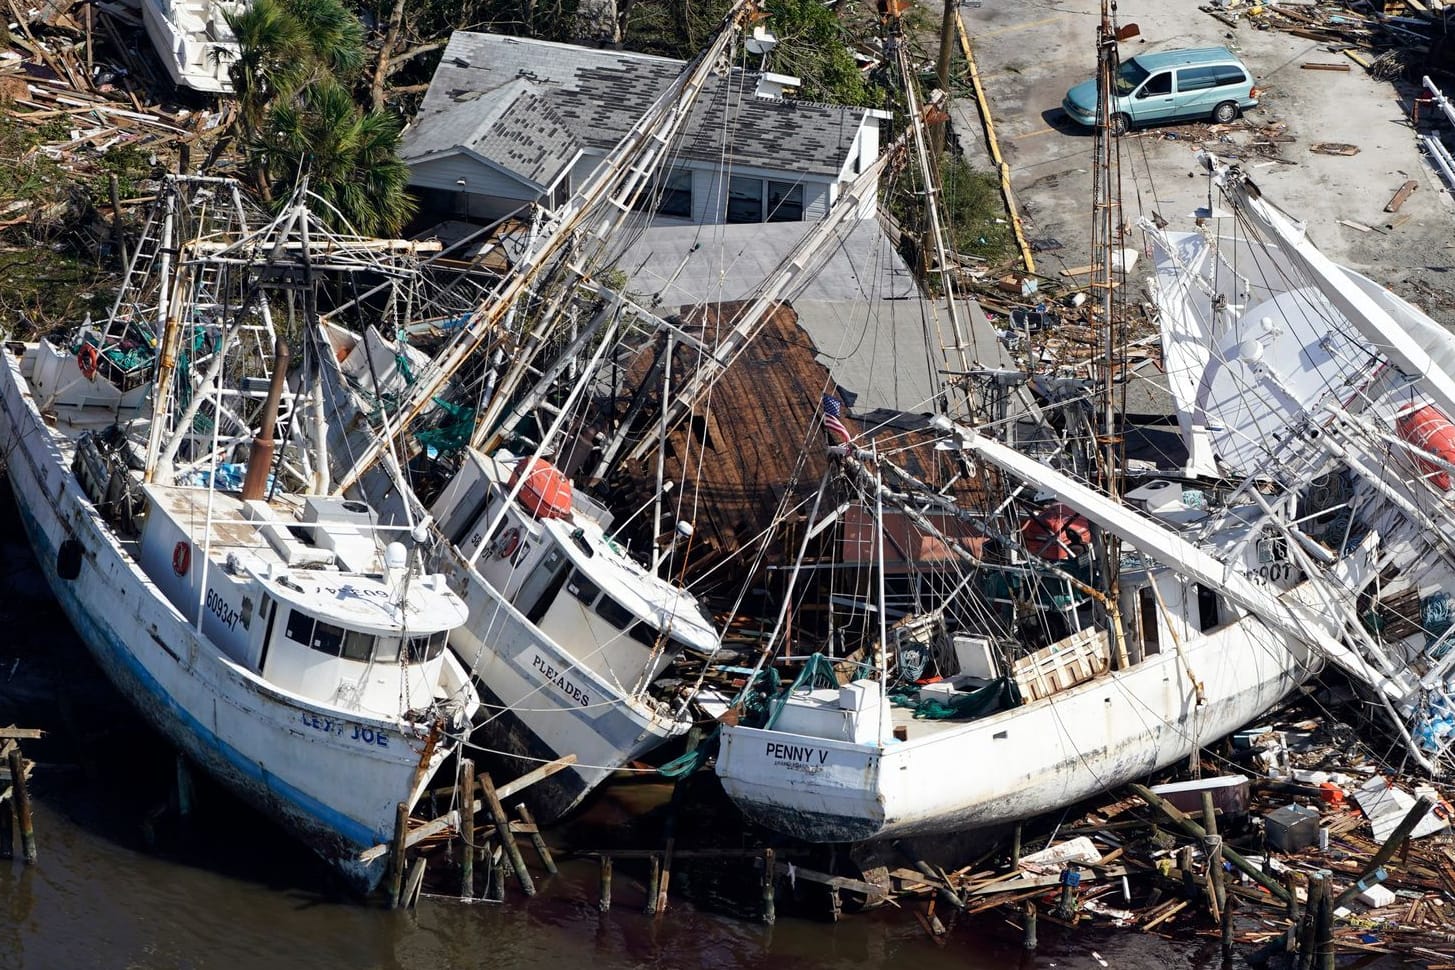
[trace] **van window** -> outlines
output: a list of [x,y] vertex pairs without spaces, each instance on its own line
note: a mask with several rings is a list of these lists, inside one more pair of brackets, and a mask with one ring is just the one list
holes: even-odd
[[1171,94],[1172,90],[1172,72],[1163,72],[1154,76],[1146,83],[1138,94],[1139,99],[1151,96]]
[[1216,84],[1220,86],[1224,85],[1243,84],[1248,82],[1247,74],[1239,67],[1234,65],[1220,65],[1214,68],[1216,79]]
[[1217,74],[1218,68],[1210,66],[1184,68],[1178,71],[1177,85],[1179,92],[1187,92],[1211,88],[1218,85]]
[[1134,60],[1122,64],[1118,72],[1115,86],[1117,95],[1129,95],[1150,73]]

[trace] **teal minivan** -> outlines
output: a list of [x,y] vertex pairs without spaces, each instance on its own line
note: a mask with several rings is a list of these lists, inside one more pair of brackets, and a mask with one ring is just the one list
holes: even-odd
[[[1251,71],[1226,48],[1214,47],[1140,54],[1121,63],[1115,82],[1115,98],[1111,106],[1110,127],[1114,134],[1122,134],[1131,127],[1207,118],[1220,123],[1232,122],[1242,111],[1257,105],[1258,90],[1253,86]],[[1067,92],[1062,105],[1067,115],[1082,126],[1095,127],[1097,120],[1097,84],[1095,79],[1080,83]]]

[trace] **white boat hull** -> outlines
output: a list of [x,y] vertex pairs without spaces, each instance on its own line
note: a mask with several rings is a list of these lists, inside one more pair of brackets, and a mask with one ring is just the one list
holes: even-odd
[[541,763],[574,753],[577,763],[532,787],[528,794],[542,823],[567,814],[614,772],[689,729],[691,723],[658,709],[650,699],[631,696],[575,661],[564,648],[545,637],[478,575],[455,562],[445,570],[471,610],[468,622],[451,635],[450,646],[475,680],[483,702],[472,740],[523,773]]
[[[175,746],[245,800],[273,818],[335,866],[356,889],[371,889],[382,875],[382,863],[362,864],[357,859],[360,850],[391,839],[398,802],[413,803],[444,755],[445,746],[431,746],[412,723],[368,718],[340,720],[335,712],[275,688],[221,654],[188,623],[130,557],[69,470],[68,452],[39,415],[15,356],[6,349],[0,369],[0,435],[11,488],[40,567],[67,616],[108,678],[142,715]],[[57,568],[61,544],[74,539],[84,551],[78,576],[63,579]]]
[[[976,720],[940,727],[907,741],[867,745],[742,726],[723,726],[716,771],[726,792],[747,817],[765,827],[810,842],[853,842],[964,831],[1035,816],[1105,791],[1188,757],[1194,750],[1232,732],[1275,705],[1315,671],[1309,650],[1284,640],[1258,622],[1246,618],[1186,648],[1186,665],[1171,651],[1036,702]],[[1198,706],[1188,671],[1203,684],[1206,701]]]

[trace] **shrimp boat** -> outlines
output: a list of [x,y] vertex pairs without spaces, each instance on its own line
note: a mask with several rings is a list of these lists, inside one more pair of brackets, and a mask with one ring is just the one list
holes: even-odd
[[708,657],[720,649],[720,634],[696,597],[612,538],[612,513],[571,484],[565,470],[587,426],[582,417],[591,391],[600,392],[613,359],[627,346],[681,330],[598,281],[615,233],[628,218],[640,218],[643,198],[660,188],[652,173],[668,156],[696,100],[756,5],[738,0],[703,53],[666,89],[635,127],[560,207],[538,209],[529,240],[509,272],[468,311],[452,320],[441,349],[406,378],[392,363],[410,355],[406,332],[360,334],[330,319],[322,327],[332,488],[339,496],[385,495],[392,487],[379,476],[390,468],[430,465],[444,487],[393,492],[389,503],[430,524],[442,541],[437,565],[469,606],[469,618],[448,642],[474,679],[483,701],[472,739],[488,753],[523,770],[573,754],[577,761],[534,786],[528,796],[541,822],[566,814],[610,774],[690,729],[694,718],[685,693],[653,685],[673,659],[688,651]]
[[1211,216],[1190,233],[1144,224],[1159,258],[1151,287],[1158,307],[1167,373],[1188,455],[1188,475],[1237,480],[1266,507],[1265,519],[1294,555],[1293,568],[1320,592],[1326,616],[1321,626],[1339,645],[1327,654],[1369,698],[1410,761],[1434,776],[1446,776],[1455,762],[1455,658],[1450,607],[1455,598],[1455,550],[1451,546],[1451,474],[1455,456],[1455,339],[1446,327],[1374,281],[1330,260],[1309,240],[1307,229],[1272,203],[1244,169],[1205,154],[1200,158],[1220,201]]
[[273,330],[274,301],[312,308],[312,273],[359,269],[374,257],[374,243],[314,255],[291,221],[254,224],[234,182],[174,175],[166,180],[108,321],[59,336],[5,344],[0,372],[0,432],[8,478],[32,547],[54,593],[104,673],[152,726],[189,759],[334,865],[350,885],[365,892],[379,882],[383,865],[358,862],[359,851],[391,838],[399,805],[413,806],[434,772],[455,750],[479,702],[467,675],[444,644],[466,616],[465,604],[424,567],[423,531],[383,527],[369,504],[320,494],[285,429],[306,401],[286,392],[287,347]]
[[[1273,707],[1348,648],[1323,614],[1328,589],[1305,572],[1299,546],[1283,526],[1288,514],[1251,482],[1186,480],[1180,468],[1130,483],[1119,450],[1122,427],[1112,408],[1112,347],[1098,381],[1063,378],[1059,393],[1018,415],[962,386],[946,389],[933,417],[901,416],[896,425],[849,431],[842,401],[826,395],[822,412],[833,464],[804,535],[832,534],[831,555],[795,566],[766,655],[724,717],[715,771],[728,797],[754,822],[804,841],[853,843],[948,834],[1013,822],[1068,805],[1180,761]],[[1098,220],[1097,253],[1109,254],[1119,211],[1104,93],[1094,200]],[[790,632],[790,618],[806,614],[799,589],[815,576],[832,576],[828,629]],[[1116,31],[1104,4],[1100,51],[1102,91],[1115,71]],[[1112,260],[1101,256],[1099,324],[1113,330]],[[782,683],[769,661],[777,653],[809,658],[791,683]]]

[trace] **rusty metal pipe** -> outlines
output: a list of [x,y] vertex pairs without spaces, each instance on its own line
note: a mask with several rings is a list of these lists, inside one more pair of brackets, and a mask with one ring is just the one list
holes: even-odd
[[280,403],[290,356],[289,348],[283,338],[277,337],[275,344],[275,352],[271,382],[258,433],[252,441],[242,495],[244,501],[264,499],[267,478],[275,453],[275,433]]

